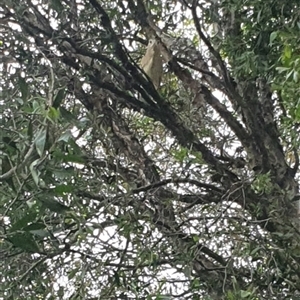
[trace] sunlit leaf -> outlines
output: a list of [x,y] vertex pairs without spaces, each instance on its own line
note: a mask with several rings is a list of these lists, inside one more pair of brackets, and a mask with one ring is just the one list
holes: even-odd
[[54,108],[55,107],[50,107],[48,110],[48,116],[51,120],[56,121],[59,117],[59,111]]

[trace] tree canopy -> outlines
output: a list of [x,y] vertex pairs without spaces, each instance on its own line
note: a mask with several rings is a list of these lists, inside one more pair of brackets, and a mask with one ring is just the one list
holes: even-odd
[[[299,180],[300,64],[300,25],[299,0],[119,0],[115,1],[83,0],[1,0],[0,15],[1,126],[0,225],[0,266],[1,278],[0,299],[223,299],[300,299],[300,197],[298,187]],[[147,72],[140,62],[146,51],[149,40],[155,41],[156,58],[163,62],[163,79],[154,81],[155,72]]]

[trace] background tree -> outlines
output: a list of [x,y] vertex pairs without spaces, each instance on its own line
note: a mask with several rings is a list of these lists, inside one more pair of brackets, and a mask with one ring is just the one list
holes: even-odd
[[[50,1],[10,0],[1,2],[0,20],[1,64],[1,183],[1,298],[9,299],[298,299],[300,288],[300,260],[298,200],[299,96],[299,4],[297,0],[157,1],[127,0],[111,1],[95,1],[54,0]],[[138,65],[150,38],[155,40],[165,64],[161,87],[157,89]]]

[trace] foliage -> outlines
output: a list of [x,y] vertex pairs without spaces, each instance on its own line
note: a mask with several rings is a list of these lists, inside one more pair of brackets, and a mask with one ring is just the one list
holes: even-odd
[[[9,0],[2,4],[0,12],[1,82],[1,165],[0,186],[1,282],[0,299],[228,299],[298,299],[300,292],[300,228],[298,211],[299,123],[300,116],[299,85],[300,60],[299,43],[300,19],[297,0],[216,0],[146,1],[138,0],[98,1],[51,0],[23,1]],[[164,65],[162,84],[158,90],[138,65],[150,37],[159,42]]]

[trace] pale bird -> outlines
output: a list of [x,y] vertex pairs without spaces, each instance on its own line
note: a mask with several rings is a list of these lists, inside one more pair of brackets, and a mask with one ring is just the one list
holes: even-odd
[[146,52],[144,56],[141,60],[140,66],[149,77],[153,83],[156,89],[158,89],[160,85],[161,80],[163,71],[162,64],[162,60],[160,50],[158,43],[159,42],[154,39],[150,39],[147,48]]

